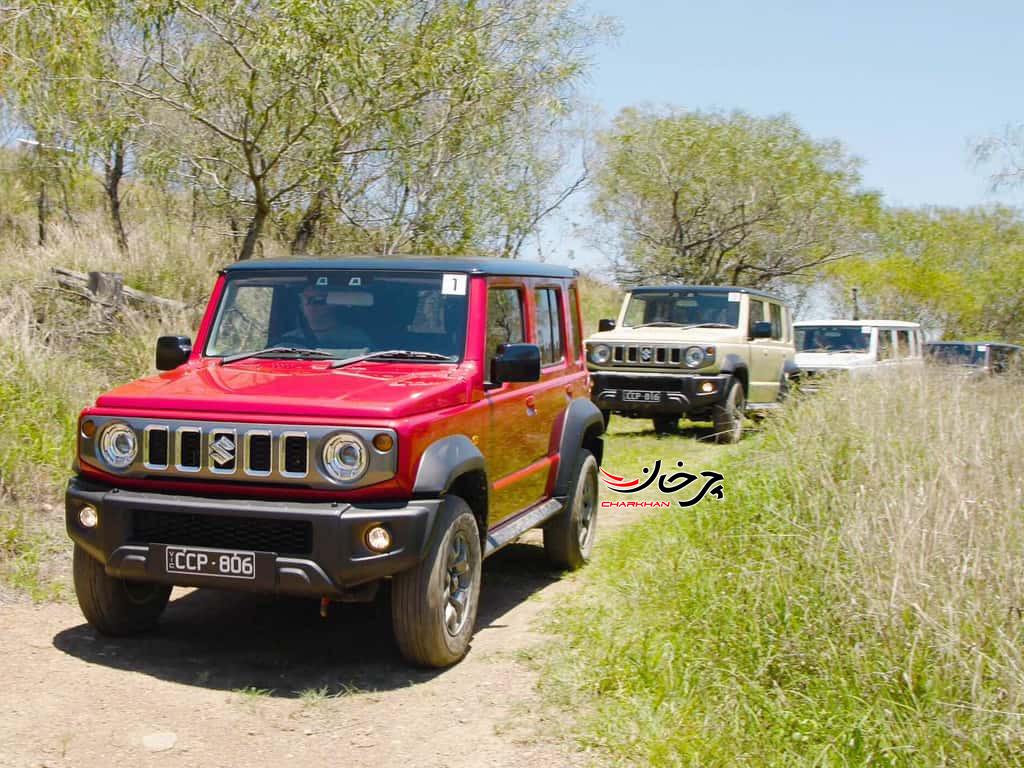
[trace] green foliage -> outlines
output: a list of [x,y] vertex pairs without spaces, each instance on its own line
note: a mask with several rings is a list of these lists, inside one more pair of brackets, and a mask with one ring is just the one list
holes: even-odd
[[628,282],[660,282],[727,283],[763,286],[804,274],[818,266],[862,251],[865,232],[878,210],[877,196],[860,191],[858,164],[836,143],[811,140],[789,117],[756,118],[740,112],[725,114],[671,110],[660,112],[627,107],[617,116],[611,129],[599,136],[600,159],[592,208],[596,217],[614,232],[624,261],[621,277]]
[[858,287],[863,316],[892,317],[921,320],[926,326],[947,338],[1024,340],[1024,219],[1018,210],[998,206],[963,210],[934,208],[896,210],[885,213],[880,222],[876,244],[872,253],[843,262],[831,271],[845,294],[852,287]]

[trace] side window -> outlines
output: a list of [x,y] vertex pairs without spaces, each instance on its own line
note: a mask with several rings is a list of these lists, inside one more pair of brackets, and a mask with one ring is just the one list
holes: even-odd
[[517,288],[491,288],[488,293],[488,325],[486,355],[487,366],[486,375],[490,376],[490,364],[500,344],[521,343],[525,340],[521,294]]
[[894,353],[895,349],[892,340],[892,332],[888,329],[878,329],[878,344],[879,360],[889,360],[894,359]]
[[748,335],[752,336],[754,326],[756,323],[764,321],[764,305],[762,301],[754,299],[750,299],[750,305]]
[[906,358],[910,357],[910,332],[907,330],[898,330],[896,333],[898,356],[901,358]]
[[537,338],[537,343],[540,348],[542,365],[549,365],[562,360],[563,356],[564,343],[561,318],[561,295],[557,289],[549,288],[542,288],[535,291],[535,314]]
[[784,334],[782,316],[782,309],[781,305],[774,303],[769,303],[770,313],[770,318],[772,325],[772,338],[778,340],[782,339]]
[[581,329],[577,314],[579,307],[576,288],[574,286],[569,288],[568,296],[569,302],[569,330],[573,345],[573,356],[578,359],[583,348]]

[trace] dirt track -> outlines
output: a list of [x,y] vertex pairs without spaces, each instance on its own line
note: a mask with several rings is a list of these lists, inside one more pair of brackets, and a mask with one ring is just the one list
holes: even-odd
[[[214,767],[248,765],[457,766],[590,765],[596,757],[577,752],[538,704],[535,673],[518,658],[518,653],[543,640],[533,621],[560,595],[574,588],[574,580],[548,568],[537,531],[527,538],[486,560],[478,626],[469,657],[455,667],[439,673],[417,671],[403,664],[392,639],[386,602],[365,606],[333,606],[328,620],[319,618],[317,603],[201,591],[176,590],[158,633],[127,639],[104,639],[85,624],[74,601],[65,604],[0,606],[0,766],[61,766],[162,765]],[[637,518],[605,510],[600,529],[603,534]]]

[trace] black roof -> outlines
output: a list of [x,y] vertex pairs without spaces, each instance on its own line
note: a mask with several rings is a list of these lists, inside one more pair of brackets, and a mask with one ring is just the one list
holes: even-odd
[[985,341],[952,341],[944,340],[942,341],[936,341],[926,342],[926,346],[942,346],[946,345],[953,346],[953,345],[960,346],[968,345],[990,346],[1005,347],[1017,349],[1024,349],[1024,347],[1014,344],[1005,342]]
[[314,270],[335,269],[456,272],[491,275],[539,277],[570,278],[577,276],[577,270],[566,266],[513,259],[442,257],[405,257],[401,258],[387,257],[338,257],[318,259],[257,259],[238,262],[226,268],[227,272],[259,270]]
[[675,284],[671,285],[660,285],[638,286],[626,289],[634,293],[667,292],[698,290],[704,292],[719,292],[724,293],[739,292],[783,302],[785,302],[784,298],[776,294],[745,287],[721,285],[688,285]]

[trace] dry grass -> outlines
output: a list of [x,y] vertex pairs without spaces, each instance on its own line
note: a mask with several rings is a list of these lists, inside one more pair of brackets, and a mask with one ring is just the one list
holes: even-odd
[[[152,371],[155,339],[162,334],[193,332],[219,261],[210,255],[215,244],[194,242],[183,232],[164,228],[157,218],[151,230],[135,233],[133,257],[126,259],[119,254],[100,216],[81,219],[77,225],[53,224],[45,247],[29,246],[14,236],[0,240],[0,376],[0,576],[39,600],[59,593],[64,570],[61,499],[74,451],[74,431],[78,412],[104,390]],[[49,271],[55,265],[84,272],[95,270],[122,272],[128,285],[193,304],[184,312],[158,311],[141,307],[126,307],[112,315],[59,287]]]
[[589,586],[553,620],[563,639],[547,668],[547,689],[557,702],[587,702],[580,737],[624,762],[659,765],[1024,765],[1022,574],[1024,570],[1024,411],[1024,382],[1014,379],[966,381],[944,370],[929,369],[829,389],[788,409],[763,436],[750,441],[722,469],[727,479],[727,503],[665,513],[623,534],[585,575]]

